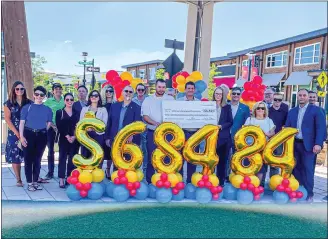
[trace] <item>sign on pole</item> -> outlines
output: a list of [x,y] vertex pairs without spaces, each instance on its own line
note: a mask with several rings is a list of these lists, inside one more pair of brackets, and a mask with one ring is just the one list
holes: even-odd
[[326,71],[322,71],[320,75],[318,76],[317,81],[320,87],[323,88],[324,88],[327,83],[328,83],[328,78],[326,73],[324,72]]
[[88,72],[100,72],[100,67],[88,67],[86,68]]
[[83,65],[93,65],[93,62],[91,61],[88,62],[80,61],[79,60],[78,64]]

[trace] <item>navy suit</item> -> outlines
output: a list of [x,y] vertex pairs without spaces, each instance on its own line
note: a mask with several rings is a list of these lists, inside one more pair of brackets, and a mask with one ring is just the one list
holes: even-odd
[[72,107],[73,113],[74,111],[76,115],[80,116],[80,115],[82,108],[80,101],[76,101],[78,102],[74,102]]
[[[239,104],[235,117],[233,119],[233,124],[231,128],[231,134],[232,142],[234,142],[234,137],[236,133],[240,130],[245,123],[248,117],[250,117],[250,110],[248,106],[244,104],[240,103]],[[233,149],[235,152],[234,146]]]
[[228,161],[228,158],[231,146],[231,135],[230,131],[233,124],[233,120],[232,116],[231,105],[225,105],[225,106],[221,108],[221,112],[220,117],[218,124],[222,126],[219,132],[219,135],[217,143],[217,150],[216,150],[219,157],[219,162],[217,168],[217,177],[218,175],[220,181],[220,185],[223,186],[226,178],[226,165]]
[[[303,139],[301,140],[295,138],[294,152],[296,161],[296,166],[294,169],[293,173],[295,177],[306,189],[309,197],[313,197],[314,176],[315,166],[315,162],[316,154],[313,153],[313,148],[316,144],[322,147],[325,139],[326,125],[324,114],[322,112],[317,106],[309,104],[305,112],[301,126],[301,128]],[[286,122],[285,126],[290,127],[297,128],[297,124],[299,109],[299,107],[295,107],[289,111]]]

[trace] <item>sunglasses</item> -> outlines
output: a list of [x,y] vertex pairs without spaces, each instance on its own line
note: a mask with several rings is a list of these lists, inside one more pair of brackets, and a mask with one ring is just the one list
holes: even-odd
[[106,90],[106,93],[113,93],[114,91],[110,89]]
[[256,110],[265,110],[265,107],[257,107]]
[[24,91],[26,89],[24,88],[15,88],[16,91]]
[[134,92],[132,91],[126,90],[123,92],[132,94]]
[[42,93],[34,93],[34,94],[37,98],[38,96],[43,97],[46,95]]
[[242,94],[240,93],[233,92],[232,95],[238,95],[238,96]]
[[144,89],[137,89],[138,92],[144,92],[146,90]]
[[282,102],[282,99],[279,99],[275,98],[274,101],[278,102]]
[[67,102],[69,102],[69,101],[73,102],[75,100],[71,98],[68,98],[64,100]]
[[98,94],[94,94],[90,96],[90,98],[94,97],[92,98],[98,98],[100,96]]

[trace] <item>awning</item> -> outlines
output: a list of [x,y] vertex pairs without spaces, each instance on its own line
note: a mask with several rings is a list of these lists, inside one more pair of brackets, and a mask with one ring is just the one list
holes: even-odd
[[223,77],[221,78],[217,77],[213,77],[213,82],[214,82],[216,86],[218,86],[222,84],[226,84],[229,88],[232,88],[234,86],[235,82],[235,76],[231,76],[233,77]]
[[277,86],[282,78],[284,77],[285,73],[274,73],[270,74],[263,74],[262,78],[263,80],[263,84],[266,86]]
[[292,72],[290,76],[288,78],[285,83],[285,85],[309,85],[313,78],[314,77],[309,76],[307,71],[301,71],[299,72]]

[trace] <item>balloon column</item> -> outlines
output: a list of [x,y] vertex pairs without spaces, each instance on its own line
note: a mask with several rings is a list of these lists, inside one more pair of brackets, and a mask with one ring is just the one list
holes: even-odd
[[254,76],[253,80],[249,82],[245,82],[244,87],[244,92],[243,92],[241,97],[244,104],[246,104],[252,109],[253,106],[256,102],[261,101],[264,99],[264,93],[266,86],[262,84],[263,81],[261,77],[257,75],[258,76]]
[[109,70],[106,74],[106,82],[102,84],[102,88],[109,84],[112,85],[115,91],[116,97],[118,101],[122,101],[123,100],[123,96],[121,95],[123,88],[129,85],[130,85],[135,89],[137,85],[138,84],[143,82],[142,79],[138,78],[133,78],[132,74],[129,72],[124,72],[119,75],[117,71],[113,70]]
[[185,84],[190,81],[195,83],[195,88],[196,86],[195,93],[195,97],[199,99],[202,99],[202,93],[206,90],[207,86],[205,82],[201,79],[203,79],[202,73],[198,71],[195,71],[190,74],[185,71],[183,71],[176,74],[172,77],[173,87],[173,88],[177,89],[179,93],[177,97],[180,98],[185,96]]

